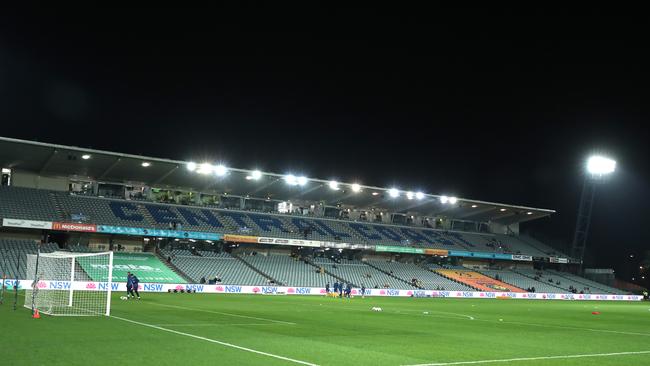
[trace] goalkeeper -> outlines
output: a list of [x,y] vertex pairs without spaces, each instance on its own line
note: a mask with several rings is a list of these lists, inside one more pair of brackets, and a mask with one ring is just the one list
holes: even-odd
[[129,272],[127,272],[127,298],[129,298],[132,296],[135,298],[137,294],[137,298],[139,301],[140,297],[138,290],[139,279],[133,274]]

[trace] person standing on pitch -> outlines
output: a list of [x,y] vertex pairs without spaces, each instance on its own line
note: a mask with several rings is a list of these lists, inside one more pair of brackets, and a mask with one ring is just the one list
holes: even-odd
[[350,299],[352,290],[352,286],[351,283],[347,283],[347,285],[345,291],[345,298],[346,296],[349,300]]
[[127,298],[131,297],[132,296],[135,298],[137,294],[137,298],[139,301],[140,297],[138,290],[139,279],[133,274],[129,272],[127,272]]
[[338,279],[334,284],[333,291],[334,289],[334,295],[332,296],[336,296],[336,295],[338,292],[340,286],[339,285]]
[[361,287],[361,294],[362,298],[365,298],[365,291],[366,289],[364,284],[362,284]]
[[326,296],[329,296],[330,292],[330,284],[331,283],[327,282],[325,288],[326,292]]

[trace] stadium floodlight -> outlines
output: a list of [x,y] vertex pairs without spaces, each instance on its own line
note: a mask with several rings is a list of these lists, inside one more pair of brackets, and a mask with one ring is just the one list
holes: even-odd
[[407,199],[412,200],[414,197],[414,193],[412,192],[407,192],[406,195]]
[[293,186],[298,184],[297,179],[294,175],[290,174],[289,174],[284,177],[285,182],[289,185],[291,185]]
[[220,164],[214,167],[214,173],[218,176],[225,176],[228,172],[228,168],[222,164]]
[[186,167],[188,170],[193,172],[194,171],[197,169],[197,164],[194,162],[190,162],[188,163],[187,163]]
[[80,157],[82,157],[82,159],[87,160],[91,158],[92,156],[89,154],[84,154]]
[[446,204],[449,200],[449,197],[443,195],[443,196],[440,197],[440,201],[442,204]]
[[297,178],[297,183],[299,186],[303,186],[307,184],[308,180],[307,177],[303,176],[301,176]]
[[423,199],[425,196],[423,192],[417,192],[415,195],[415,197],[419,200]]
[[502,208],[501,207],[500,212],[504,212],[508,209],[505,208]]
[[351,188],[353,192],[360,192],[361,190],[361,186],[357,183],[355,183],[351,185]]
[[249,176],[247,176],[247,179],[259,180],[262,176],[262,174],[260,170],[253,170]]
[[616,168],[616,161],[612,159],[605,157],[596,155],[590,157],[587,161],[587,172],[594,176],[602,176],[610,174],[614,172]]
[[151,166],[151,163],[149,162],[142,162],[141,165],[143,167],[147,167]]
[[479,206],[475,204],[472,204],[471,206],[472,208],[476,208]]
[[399,191],[395,188],[390,188],[388,192],[390,197],[395,198],[399,196]]
[[207,163],[202,163],[199,167],[197,171],[200,174],[206,174],[204,175],[210,174],[213,170],[213,168],[211,164]]
[[330,188],[330,189],[335,190],[339,190],[339,185],[337,181],[330,181],[328,184]]
[[457,203],[458,199],[457,197],[449,197],[449,203],[452,204],[452,205]]
[[526,213],[528,214],[526,215],[531,215],[534,213],[530,211]]

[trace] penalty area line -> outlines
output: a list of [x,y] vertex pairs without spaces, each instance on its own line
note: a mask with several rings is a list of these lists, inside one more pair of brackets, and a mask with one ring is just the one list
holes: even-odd
[[484,360],[451,362],[433,363],[402,365],[403,366],[440,366],[463,365],[477,364],[498,363],[502,363],[522,361],[548,360],[555,359],[591,358],[598,357],[606,357],[630,355],[650,354],[650,351],[632,351],[628,352],[603,353],[589,354],[568,355],[554,356],[526,357],[522,358],[500,359]]
[[311,366],[319,366],[319,365],[312,363],[278,355],[256,350],[249,348],[217,340],[188,333],[178,331],[129,319],[115,316],[110,316],[112,318],[131,323],[167,332],[179,335],[197,339],[244,351],[261,355],[299,364]]
[[296,323],[284,321],[265,318],[251,316],[231,313],[195,308],[173,305],[153,303],[149,303],[149,304],[162,307],[174,308],[192,311],[210,313],[214,314],[218,314],[232,317],[236,317],[250,319],[266,321],[275,323],[291,325],[296,325]]

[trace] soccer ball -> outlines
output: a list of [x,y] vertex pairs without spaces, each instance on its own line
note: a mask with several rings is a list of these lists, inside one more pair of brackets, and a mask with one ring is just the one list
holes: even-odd
[[128,300],[128,297],[124,296],[121,296],[120,299],[123,300]]
[[372,311],[379,312],[383,311],[382,310],[382,308],[380,307],[374,307],[373,306]]

